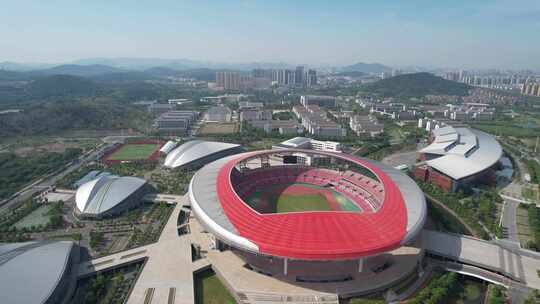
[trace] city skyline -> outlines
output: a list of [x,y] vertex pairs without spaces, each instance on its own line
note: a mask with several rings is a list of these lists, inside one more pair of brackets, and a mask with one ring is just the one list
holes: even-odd
[[530,38],[540,29],[540,3],[530,0],[520,1],[519,5],[510,1],[479,1],[448,4],[417,0],[405,4],[392,1],[359,3],[345,0],[338,5],[317,1],[288,3],[283,1],[268,3],[257,1],[219,1],[207,2],[185,1],[164,1],[158,6],[149,2],[133,4],[123,0],[113,3],[56,1],[45,4],[34,1],[7,3],[0,14],[5,26],[0,29],[0,61],[25,62],[65,63],[84,58],[103,57],[107,58],[128,57],[177,59],[184,58],[198,61],[232,63],[263,62],[279,62],[317,66],[338,66],[364,62],[377,62],[394,67],[412,66],[478,69],[496,68],[503,69],[540,69],[540,64],[530,59],[540,52],[540,42]]

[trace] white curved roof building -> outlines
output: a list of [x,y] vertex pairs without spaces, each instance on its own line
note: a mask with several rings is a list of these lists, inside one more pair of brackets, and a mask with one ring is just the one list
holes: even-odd
[[166,154],[167,154],[175,148],[177,144],[175,141],[169,141],[161,147],[160,152]]
[[431,137],[431,144],[419,151],[420,155],[420,159],[424,160],[424,164],[419,165],[415,170],[415,176],[423,181],[433,183],[447,191],[453,192],[460,190],[470,191],[471,187],[477,184],[491,184],[495,183],[496,177],[495,173],[496,166],[502,156],[503,151],[500,145],[493,136],[478,130],[461,127],[444,126],[444,127],[432,130]]
[[209,162],[225,156],[237,153],[241,151],[241,146],[237,144],[210,141],[196,140],[192,140],[177,147],[168,154],[164,162],[164,166],[170,168],[176,168],[190,166],[201,166]]
[[76,280],[76,272],[72,269],[78,261],[79,249],[73,242],[63,241],[47,242],[35,242],[15,243],[0,245],[0,286],[1,302],[13,304],[40,303],[62,303],[73,291]]
[[433,142],[428,146],[422,149],[419,153],[429,154],[436,157],[426,160],[426,164],[435,169],[456,180],[477,174],[491,167],[497,163],[502,156],[503,151],[500,145],[494,137],[484,132],[473,129],[447,126],[432,131],[434,138]]
[[147,182],[143,179],[135,177],[122,177],[107,175],[98,178],[88,182],[79,187],[76,193],[76,214],[88,217],[102,217],[107,215],[111,215],[119,213],[134,206],[140,202],[140,198],[144,195]]

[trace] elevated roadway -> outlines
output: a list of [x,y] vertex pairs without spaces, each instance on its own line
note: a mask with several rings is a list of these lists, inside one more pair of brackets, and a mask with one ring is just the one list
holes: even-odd
[[[501,242],[495,242],[487,241],[467,236],[439,232],[428,230],[424,230],[422,234],[422,246],[426,250],[426,254],[429,258],[437,260],[445,266],[448,270],[472,275],[494,283],[506,286],[513,284],[519,284],[531,288],[540,288],[540,279],[537,273],[540,268],[540,254],[532,252]],[[461,267],[459,270],[455,267]]]

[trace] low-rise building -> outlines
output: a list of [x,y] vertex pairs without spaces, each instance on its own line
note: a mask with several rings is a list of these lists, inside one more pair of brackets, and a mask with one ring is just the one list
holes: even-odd
[[374,137],[384,132],[384,124],[379,124],[377,120],[374,116],[370,115],[356,115],[351,117],[349,125],[352,131],[355,132],[358,136],[365,135],[369,135],[370,137]]
[[335,107],[337,103],[335,97],[331,96],[306,95],[302,95],[300,98],[300,103],[305,107],[309,106],[310,105],[316,105],[322,107]]
[[273,111],[269,110],[246,109],[245,109],[240,112],[240,122],[247,121],[265,121],[272,120],[272,112]]
[[191,125],[198,117],[198,112],[192,111],[172,111],[161,114],[154,122],[154,125],[159,133],[163,134],[174,135],[180,135],[185,134]]
[[167,103],[168,104],[160,103],[153,103],[148,106],[148,112],[149,112],[154,115],[158,116],[162,114],[170,111],[174,111],[176,108],[176,104],[172,103],[171,104]]
[[205,119],[208,121],[219,122],[231,122],[232,112],[228,107],[222,106],[215,106],[208,109],[205,115]]
[[326,112],[322,111],[318,105],[309,105],[305,107],[301,106],[293,106],[293,113],[297,116],[305,130],[310,134],[323,137],[341,137],[346,136],[346,129],[342,127],[338,124],[328,119]]
[[266,133],[277,132],[283,135],[295,135],[302,132],[304,130],[296,120],[253,120],[248,122],[251,126],[259,129],[263,129]]
[[248,109],[262,109],[264,106],[265,105],[261,102],[239,101],[241,102],[238,102],[239,108],[239,110]]
[[305,137],[295,137],[272,146],[273,149],[307,149],[320,151],[333,152],[342,152],[341,148],[341,144],[339,142],[331,141],[322,141],[309,138]]

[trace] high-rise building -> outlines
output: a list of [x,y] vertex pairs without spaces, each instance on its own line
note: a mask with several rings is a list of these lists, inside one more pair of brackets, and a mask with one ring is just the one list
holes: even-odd
[[241,78],[240,73],[236,72],[229,72],[226,71],[222,72],[216,72],[216,85],[223,88],[227,90],[236,90],[240,89],[241,83]]
[[317,74],[315,70],[313,70],[309,69],[307,73],[306,82],[307,86],[310,87],[317,85]]
[[272,80],[274,70],[268,69],[254,69],[252,72],[252,76],[255,78],[266,78]]
[[305,78],[304,67],[302,66],[297,66],[295,72],[295,84],[296,86],[303,87],[305,84]]

